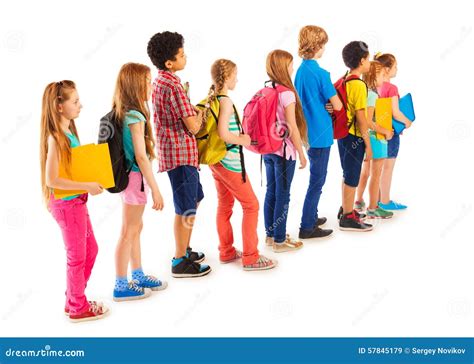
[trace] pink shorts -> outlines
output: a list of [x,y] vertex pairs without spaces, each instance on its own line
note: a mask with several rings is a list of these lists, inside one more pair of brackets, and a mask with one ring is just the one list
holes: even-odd
[[129,174],[129,181],[128,185],[126,189],[120,193],[123,203],[131,205],[146,205],[147,201],[147,196],[149,192],[149,187],[146,183],[145,179],[143,177],[144,191],[141,191],[142,177],[141,173],[132,171]]

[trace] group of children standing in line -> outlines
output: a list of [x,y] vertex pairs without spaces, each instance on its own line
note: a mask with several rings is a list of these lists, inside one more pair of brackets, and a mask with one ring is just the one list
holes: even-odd
[[[267,57],[266,69],[272,85],[285,87],[278,95],[277,117],[288,131],[284,145],[274,153],[263,155],[267,181],[264,209],[266,244],[276,253],[298,250],[304,246],[302,242],[289,236],[286,230],[291,185],[298,158],[300,169],[305,168],[309,159],[310,179],[302,212],[299,239],[321,238],[331,234],[333,230],[320,228],[328,220],[318,215],[318,204],[326,178],[333,133],[331,113],[346,107],[350,127],[348,136],[338,140],[343,175],[341,208],[338,215],[340,230],[367,231],[373,228],[364,218],[390,218],[395,210],[407,207],[390,200],[390,184],[400,140],[393,131],[382,128],[373,121],[376,97],[392,97],[393,116],[408,127],[411,123],[398,108],[398,90],[389,80],[396,76],[397,64],[394,55],[378,54],[370,62],[368,46],[362,41],[351,42],[344,47],[342,55],[352,80],[346,82],[347,105],[342,103],[328,73],[318,63],[324,52],[328,37],[322,27],[306,26],[299,33],[299,54],[303,60],[292,83],[293,56],[284,50],[273,50]],[[153,83],[149,67],[134,62],[123,65],[117,78],[112,107],[123,133],[123,148],[129,172],[127,188],[120,193],[123,203],[122,228],[116,251],[116,281],[112,296],[115,301],[142,299],[150,296],[151,292],[166,289],[167,283],[142,272],[140,239],[147,196],[151,193],[154,210],[163,210],[164,201],[153,173],[151,161],[157,157],[159,172],[167,172],[172,187],[175,212],[174,231],[176,249],[171,268],[173,277],[201,277],[210,273],[211,267],[202,263],[206,255],[192,249],[190,243],[195,214],[204,196],[199,176],[199,162],[196,135],[200,130],[208,112],[192,105],[176,72],[185,69],[184,38],[179,33],[164,32],[155,34],[149,41],[147,53],[159,72]],[[81,105],[74,81],[51,82],[44,91],[41,124],[41,165],[43,193],[50,211],[61,229],[67,254],[67,286],[65,312],[73,323],[102,318],[109,310],[103,303],[86,300],[85,290],[98,250],[86,204],[89,195],[98,195],[104,190],[97,182],[79,182],[59,177],[59,163],[67,165],[71,162],[71,149],[80,145],[78,134],[74,120],[79,116]],[[259,254],[257,226],[259,205],[243,163],[242,148],[250,146],[252,141],[242,128],[238,112],[228,94],[237,86],[237,65],[230,60],[218,59],[211,67],[212,84],[207,101],[219,100],[218,135],[227,145],[226,154],[220,162],[210,166],[218,195],[217,219],[216,223],[219,240],[219,257],[221,264],[241,260],[244,270],[264,270],[276,267],[278,262]],[[230,221],[236,199],[243,207],[242,231],[243,251],[235,249],[233,231]],[[83,190],[87,193],[60,199],[54,199],[52,189]],[[363,196],[368,183],[370,199],[366,211]],[[154,136],[151,125],[150,98],[153,106]],[[383,134],[387,140],[377,140],[375,133]],[[127,272],[130,264],[132,279],[128,279]]]

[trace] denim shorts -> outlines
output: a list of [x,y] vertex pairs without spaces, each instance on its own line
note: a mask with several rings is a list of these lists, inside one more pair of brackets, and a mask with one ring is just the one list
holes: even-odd
[[187,165],[183,165],[167,172],[171,183],[173,194],[173,200],[175,208],[175,214],[185,216],[191,216],[196,214],[197,205],[204,197],[202,187],[200,182],[199,173],[196,167]]
[[365,144],[362,138],[349,134],[344,138],[338,140],[338,146],[341,164],[343,172],[344,183],[351,187],[357,187],[359,183],[360,175],[365,153]]
[[387,157],[388,158],[393,158],[391,159],[397,158],[399,152],[400,144],[400,135],[396,134],[394,134],[392,139],[388,140]]

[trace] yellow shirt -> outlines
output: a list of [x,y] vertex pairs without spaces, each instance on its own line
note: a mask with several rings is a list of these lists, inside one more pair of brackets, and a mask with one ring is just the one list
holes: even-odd
[[[349,124],[355,117],[356,110],[364,109],[367,118],[367,102],[368,96],[366,84],[362,81],[354,80],[346,83],[347,99],[347,115]],[[354,122],[350,128],[349,131],[350,134],[361,137],[361,134],[359,128],[355,129],[355,125],[356,121],[354,119]]]

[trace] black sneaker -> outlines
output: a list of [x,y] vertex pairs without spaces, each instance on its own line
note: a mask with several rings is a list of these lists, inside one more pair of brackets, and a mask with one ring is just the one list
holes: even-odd
[[301,230],[300,228],[299,235],[299,239],[303,239],[322,238],[331,235],[334,231],[330,229],[321,229],[321,228],[317,226],[311,231]]
[[323,225],[327,222],[327,218],[325,217],[321,217],[323,218],[318,218],[317,220],[317,224],[315,225],[319,226]]
[[[359,218],[360,219],[364,219],[366,218],[366,214],[364,213],[359,213],[358,211],[354,210],[354,211]],[[340,220],[343,214],[343,207],[341,206],[338,212],[337,219]]]
[[363,232],[370,231],[374,228],[371,224],[367,224],[361,221],[355,210],[350,213],[342,216],[339,222],[339,229],[343,231],[354,231]]
[[210,266],[206,265],[202,265],[198,263],[190,261],[186,256],[178,259],[174,258],[172,262],[172,276],[176,278],[186,278],[201,277],[210,274],[211,270]]
[[200,263],[204,261],[205,259],[205,254],[200,252],[196,252],[192,251],[191,247],[189,247],[187,248],[186,257],[189,259],[193,262],[198,263]]

